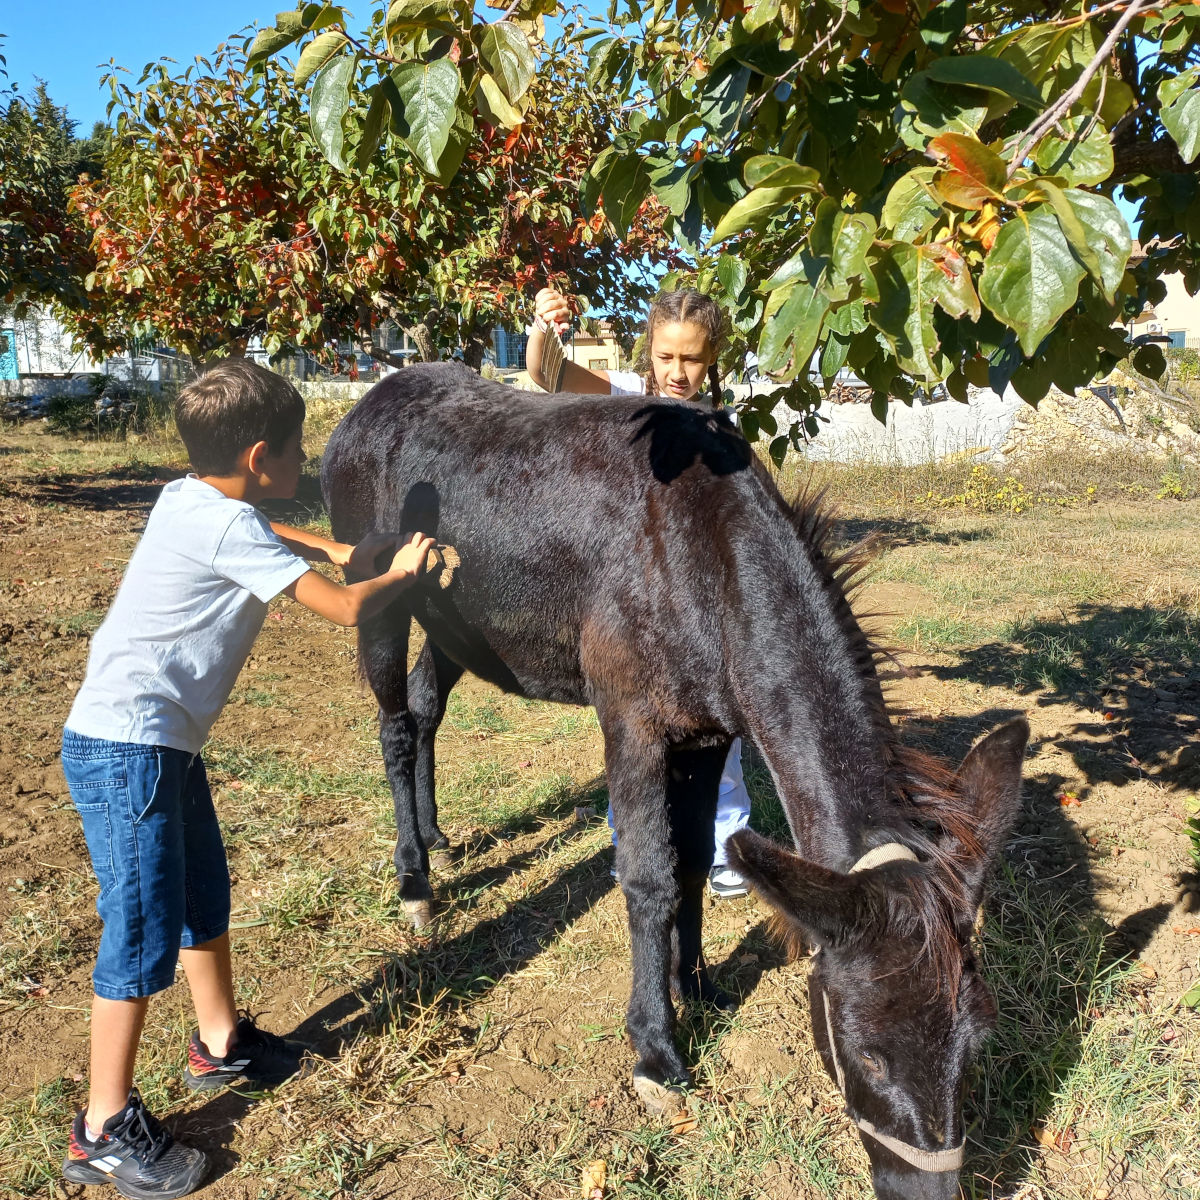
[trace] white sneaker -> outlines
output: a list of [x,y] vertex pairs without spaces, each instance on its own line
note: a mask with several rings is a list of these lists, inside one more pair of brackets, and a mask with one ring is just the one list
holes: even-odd
[[727,865],[716,865],[710,870],[708,878],[708,891],[717,898],[735,898],[744,896],[748,894],[749,889],[744,878]]

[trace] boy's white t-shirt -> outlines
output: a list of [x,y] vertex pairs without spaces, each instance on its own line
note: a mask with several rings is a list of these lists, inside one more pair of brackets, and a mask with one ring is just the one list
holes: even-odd
[[268,601],[310,569],[308,563],[288,550],[272,531],[266,518],[249,503],[228,498],[193,474],[165,485],[129,564],[110,611],[92,639],[86,676],[65,725],[78,734],[120,742],[160,745],[198,754],[229,694],[266,616]]

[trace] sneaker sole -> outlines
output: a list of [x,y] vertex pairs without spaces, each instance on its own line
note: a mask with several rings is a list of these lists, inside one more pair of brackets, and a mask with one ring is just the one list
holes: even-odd
[[265,1091],[278,1086],[292,1076],[288,1076],[275,1080],[253,1079],[245,1075],[209,1075],[197,1076],[186,1071],[183,1080],[185,1087],[192,1091],[215,1091],[225,1088],[231,1088],[249,1091]]
[[718,899],[739,898],[749,895],[749,889],[744,887],[732,889],[719,889],[709,884],[708,889],[709,894]]
[[123,1196],[131,1200],[170,1200],[187,1195],[198,1188],[205,1179],[210,1165],[208,1157],[201,1153],[196,1165],[177,1186],[165,1190],[160,1186],[152,1188],[142,1188],[132,1181],[120,1179],[91,1166],[85,1161],[66,1159],[62,1165],[62,1176],[68,1182],[84,1185],[111,1185]]

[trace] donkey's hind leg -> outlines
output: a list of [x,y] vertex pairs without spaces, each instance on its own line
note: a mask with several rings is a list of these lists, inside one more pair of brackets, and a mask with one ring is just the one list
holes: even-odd
[[434,866],[444,865],[454,859],[453,847],[438,825],[435,789],[435,737],[445,712],[448,694],[463,673],[463,669],[451,660],[427,638],[424,646],[408,678],[408,706],[416,721],[417,740],[415,766],[415,792],[418,829],[421,840]]
[[673,751],[670,756],[667,793],[671,840],[675,856],[679,893],[673,941],[673,966],[680,993],[684,998],[698,1000],[720,1008],[732,1007],[731,998],[711,982],[703,954],[701,936],[705,883],[714,859],[714,827],[719,783],[728,750],[725,746]]
[[380,738],[385,768],[392,793],[397,833],[394,860],[400,898],[411,920],[418,928],[429,924],[433,916],[433,896],[428,877],[428,857],[420,833],[415,791],[415,765],[418,725],[407,704],[407,648],[410,619],[408,613],[388,612],[360,627],[359,652],[365,675],[379,704]]

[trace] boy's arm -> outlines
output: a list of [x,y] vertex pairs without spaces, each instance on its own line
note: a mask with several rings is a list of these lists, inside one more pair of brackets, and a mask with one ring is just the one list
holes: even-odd
[[284,589],[284,593],[319,615],[341,626],[357,626],[377,614],[419,578],[428,552],[434,544],[434,538],[416,534],[395,555],[389,568],[381,574],[357,583],[342,586],[310,570]]
[[325,538],[318,534],[298,529],[279,523],[271,522],[271,529],[284,545],[294,554],[308,561],[327,562],[340,566],[346,566],[354,547]]

